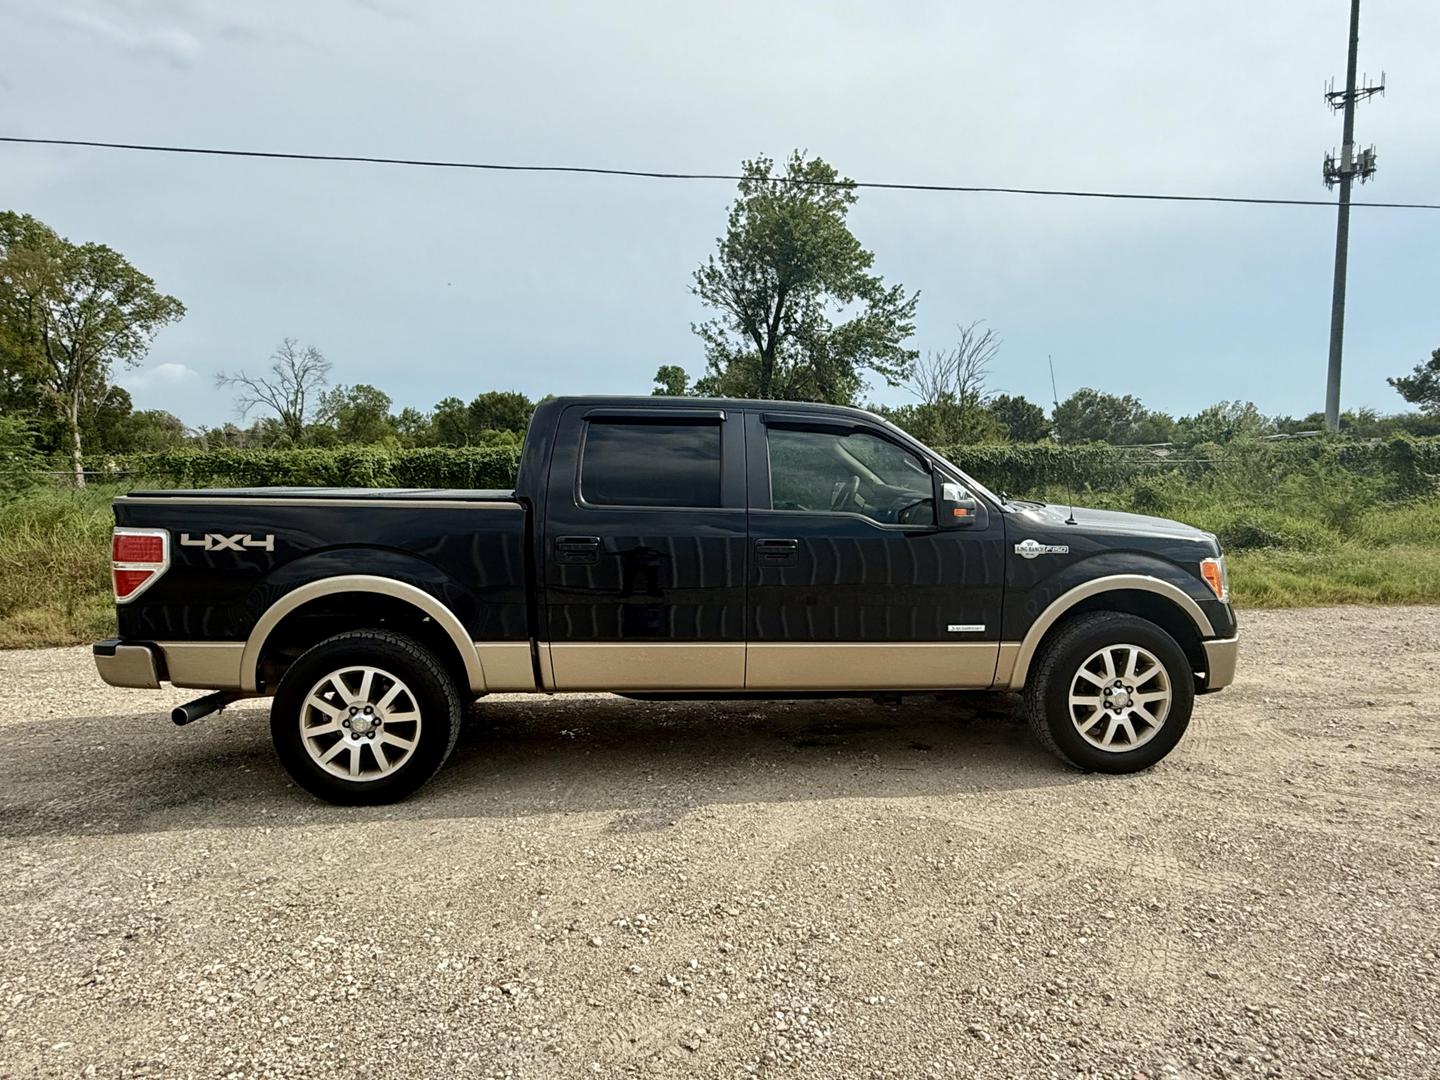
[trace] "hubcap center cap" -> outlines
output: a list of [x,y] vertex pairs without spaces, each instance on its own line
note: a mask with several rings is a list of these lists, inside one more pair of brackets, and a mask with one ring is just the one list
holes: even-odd
[[363,711],[351,717],[351,730],[358,735],[366,735],[376,727],[376,719],[373,713],[368,711]]

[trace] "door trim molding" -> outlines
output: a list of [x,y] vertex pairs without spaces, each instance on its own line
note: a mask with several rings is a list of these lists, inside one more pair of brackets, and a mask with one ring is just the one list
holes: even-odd
[[613,691],[644,690],[743,690],[745,683],[747,645],[743,642],[714,643],[621,641],[617,642],[550,642],[545,646],[552,672],[553,689],[560,692],[580,690]]
[[856,642],[798,643],[751,642],[748,647],[745,689],[750,690],[893,690],[984,689],[994,684],[1000,642]]

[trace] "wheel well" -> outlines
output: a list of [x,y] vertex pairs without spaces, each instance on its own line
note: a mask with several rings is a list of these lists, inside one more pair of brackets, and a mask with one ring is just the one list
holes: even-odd
[[422,610],[402,599],[376,593],[351,591],[319,597],[303,604],[283,617],[265,640],[258,662],[258,680],[262,688],[274,688],[294,661],[307,650],[334,635],[347,631],[383,628],[407,635],[426,647],[442,665],[462,690],[469,686],[464,660],[446,630]]
[[1134,615],[1154,623],[1166,631],[1181,647],[1195,672],[1204,672],[1207,667],[1207,660],[1199,631],[1189,616],[1175,603],[1161,595],[1143,590],[1113,590],[1086,597],[1071,608],[1044,633],[1033,655],[1038,657],[1051,639],[1076,616],[1094,612],[1113,611]]

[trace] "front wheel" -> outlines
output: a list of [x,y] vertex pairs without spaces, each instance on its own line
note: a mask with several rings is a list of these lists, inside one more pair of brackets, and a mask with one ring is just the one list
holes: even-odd
[[1069,764],[1088,771],[1126,773],[1144,770],[1164,758],[1178,743],[1188,726],[1194,701],[1194,678],[1184,651],[1166,631],[1150,621],[1124,613],[1102,612],[1079,616],[1062,627],[1044,647],[1027,681],[1026,704],[1031,728],[1043,744]]
[[277,754],[290,776],[310,793],[335,804],[362,805],[392,802],[412,794],[440,768],[455,745],[461,722],[461,703],[454,682],[432,653],[408,636],[379,630],[341,633],[311,648],[290,667],[279,684],[271,710],[271,731]]

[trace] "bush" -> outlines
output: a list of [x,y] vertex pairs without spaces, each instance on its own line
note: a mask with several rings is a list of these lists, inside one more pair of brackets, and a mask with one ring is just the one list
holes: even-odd
[[0,416],[0,498],[11,496],[32,486],[38,479],[41,466],[41,459],[34,449],[35,433],[27,422],[16,416]]
[[1263,512],[1242,514],[1223,520],[1213,528],[1225,552],[1271,549],[1311,552],[1331,550],[1337,546],[1337,539],[1318,525],[1296,518]]

